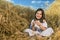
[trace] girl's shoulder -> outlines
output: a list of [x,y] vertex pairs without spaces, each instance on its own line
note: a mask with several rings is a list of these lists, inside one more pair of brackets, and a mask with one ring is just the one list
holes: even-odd
[[34,22],[34,20],[33,18],[31,22]]

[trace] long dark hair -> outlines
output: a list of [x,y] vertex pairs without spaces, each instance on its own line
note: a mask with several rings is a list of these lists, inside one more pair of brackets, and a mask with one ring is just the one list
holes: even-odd
[[[41,23],[43,23],[43,21],[45,18],[45,14],[43,9],[39,8],[38,8],[35,13],[35,19],[33,20],[40,20]],[[42,11],[42,18],[41,19],[37,19],[36,16],[36,14],[38,11]]]

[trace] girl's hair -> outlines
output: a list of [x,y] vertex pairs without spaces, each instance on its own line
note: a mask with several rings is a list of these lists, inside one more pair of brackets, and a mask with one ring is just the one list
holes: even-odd
[[[45,18],[45,14],[43,9],[39,8],[38,8],[35,13],[35,19],[33,20],[40,20],[41,23],[43,23],[43,21]],[[41,19],[37,19],[36,16],[36,14],[38,11],[42,11],[42,18]]]

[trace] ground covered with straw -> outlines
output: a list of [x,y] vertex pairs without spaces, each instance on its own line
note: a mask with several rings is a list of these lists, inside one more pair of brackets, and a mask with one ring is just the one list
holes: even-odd
[[[0,40],[38,40],[36,36],[30,37],[28,34],[23,32],[26,28],[29,28],[29,25],[31,21],[34,17],[33,15],[34,15],[35,10],[30,8],[29,6],[28,8],[23,6],[15,5],[12,3],[7,2],[3,0],[0,0]],[[58,0],[57,0],[53,3],[52,4],[46,11],[45,9],[46,18],[48,25],[48,27],[52,27],[54,29],[54,33],[49,37],[44,37],[39,39],[42,40],[60,40],[60,1]]]

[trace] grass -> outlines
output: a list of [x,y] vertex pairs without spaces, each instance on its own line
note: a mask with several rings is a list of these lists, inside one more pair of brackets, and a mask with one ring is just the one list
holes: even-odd
[[[35,36],[31,38],[31,37],[28,36],[28,34],[23,32],[24,30],[24,29],[28,28],[30,23],[31,19],[33,19],[34,15],[33,17],[34,13],[35,10],[32,10],[32,9],[20,6],[16,6],[11,3],[3,1],[0,0],[0,6],[1,4],[0,9],[0,40],[38,40],[36,36],[35,38]],[[56,0],[58,1],[55,1],[46,11],[45,9],[47,24],[48,22],[48,27],[52,27],[53,28],[55,33],[49,37],[44,37],[43,39],[41,38],[40,40],[49,40],[47,39],[52,40],[60,40],[60,5],[59,7],[60,3],[59,4],[60,1]],[[7,8],[6,9],[6,7],[7,7]],[[23,10],[24,10],[24,11],[23,12]],[[22,13],[23,13],[23,14],[22,15]]]

